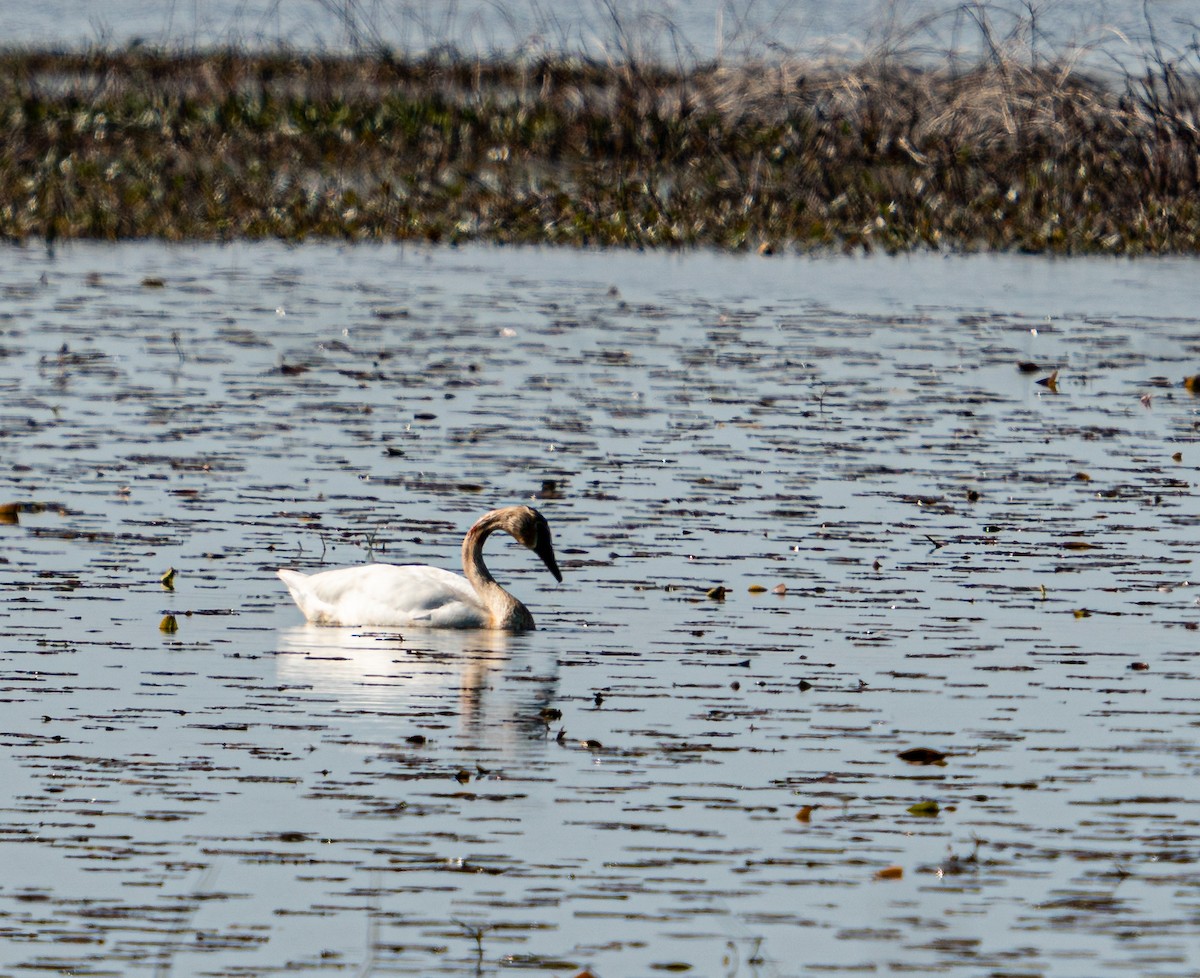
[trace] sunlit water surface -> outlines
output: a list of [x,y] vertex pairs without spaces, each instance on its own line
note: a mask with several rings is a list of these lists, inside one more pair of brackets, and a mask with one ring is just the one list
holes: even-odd
[[471,0],[169,0],[90,0],[85,5],[69,0],[0,0],[0,19],[6,44],[60,47],[150,45],[168,48],[284,48],[330,52],[388,49],[415,54],[452,48],[466,55],[578,53],[601,61],[651,58],[671,64],[786,56],[856,58],[883,53],[911,60],[943,60],[947,54],[995,54],[993,44],[1022,63],[1038,63],[1057,56],[1101,73],[1126,64],[1139,79],[1147,61],[1181,62],[1186,72],[1195,68],[1197,19],[1195,0],[1057,0],[1015,3],[942,0]]
[[[7,250],[0,272],[0,696],[1,700],[0,969],[6,975],[539,974],[783,976],[849,973],[1191,976],[1200,968],[1197,511],[1198,402],[1179,382],[1200,367],[1195,262],[1054,261],[1015,257],[801,258],[266,245],[190,248],[133,245]],[[540,630],[523,636],[309,628],[274,576],[276,566],[315,568],[379,559],[455,565],[462,532],[485,509],[525,500],[552,524],[565,582],[556,586],[529,552],[494,538],[489,565],[534,611]],[[941,763],[911,764],[898,756],[916,747],[947,755]]]

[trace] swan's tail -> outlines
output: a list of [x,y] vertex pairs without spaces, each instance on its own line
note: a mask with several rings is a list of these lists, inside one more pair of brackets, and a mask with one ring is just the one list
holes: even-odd
[[313,622],[319,622],[329,620],[331,610],[329,606],[314,595],[308,585],[309,576],[291,569],[279,569],[276,573],[286,586],[291,596],[308,621]]

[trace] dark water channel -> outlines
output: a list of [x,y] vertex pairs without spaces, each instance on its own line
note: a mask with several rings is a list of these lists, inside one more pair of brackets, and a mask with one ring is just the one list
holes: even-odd
[[[1200,403],[1180,383],[1200,370],[1200,308],[1194,262],[1056,262],[1027,258],[800,259],[266,245],[196,248],[126,245],[7,251],[0,265],[0,782],[0,973],[97,975],[466,974],[785,976],[828,974],[1187,976],[1200,972],[1200,638],[1196,560]],[[455,565],[462,532],[486,508],[532,500],[552,524],[565,583],[556,586],[528,552],[494,539],[489,566],[533,610],[540,630],[520,637],[305,627],[273,572],[382,559]]]

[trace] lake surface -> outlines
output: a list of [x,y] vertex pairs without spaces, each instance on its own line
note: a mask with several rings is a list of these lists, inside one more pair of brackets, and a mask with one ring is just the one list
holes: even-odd
[[985,28],[994,42],[1042,57],[1066,51],[1100,69],[1139,62],[1152,48],[1148,20],[1162,53],[1170,59],[1190,50],[1190,65],[1195,68],[1194,36],[1199,21],[1193,0],[1055,0],[1049,3],[966,4],[937,0],[725,0],[503,0],[370,0],[213,0],[207,2],[95,0],[85,5],[57,0],[32,5],[24,0],[0,0],[6,44],[79,46],[97,43],[122,46],[138,41],[171,47],[278,46],[331,51],[385,45],[416,54],[449,45],[468,53],[577,51],[602,60],[632,54],[670,62],[779,55],[858,57],[880,49],[940,60],[947,50],[978,52]]
[[[7,975],[537,974],[781,976],[831,974],[1190,976],[1200,971],[1200,679],[1196,568],[1200,403],[1180,382],[1200,370],[1196,262],[993,257],[811,258],[266,244],[194,247],[83,245],[5,250],[0,275],[0,695],[3,702],[0,971]],[[273,572],[279,566],[315,569],[378,559],[455,567],[462,533],[483,510],[526,500],[551,523],[565,581],[557,586],[532,554],[494,537],[488,565],[532,609],[540,630],[527,634],[379,632],[306,626]]]

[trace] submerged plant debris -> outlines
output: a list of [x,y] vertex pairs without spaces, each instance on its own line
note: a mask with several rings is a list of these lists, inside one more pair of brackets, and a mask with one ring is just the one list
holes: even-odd
[[772,254],[785,250],[1003,249],[1055,253],[1195,253],[1200,250],[1199,73],[1193,46],[1174,59],[1160,52],[1118,78],[1089,75],[1074,62],[1003,57],[915,66],[882,55],[848,67],[798,62],[668,68],[634,61],[610,64],[567,58],[480,60],[448,55],[355,57],[229,51],[185,55],[142,48],[69,53],[11,50],[0,55],[0,235],[11,240],[321,238],[661,247],[707,246]]
[[[1200,965],[1195,862],[1200,856],[1196,545],[1198,402],[1181,384],[1200,364],[1194,273],[1187,263],[1048,262],[1016,256],[803,259],[502,249],[138,244],[11,249],[0,269],[0,498],[16,517],[0,525],[0,774],[7,789],[0,810],[0,969],[5,973],[234,975],[691,974],[740,976],[863,973],[1195,976]],[[463,532],[485,508],[531,500],[551,523],[565,580],[549,584],[518,546],[492,541],[488,565],[535,613],[540,630],[521,635],[306,627],[273,572],[382,560],[455,566]],[[1057,394],[1020,363],[1058,364]]]

